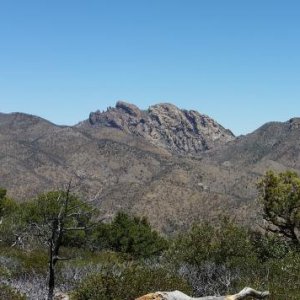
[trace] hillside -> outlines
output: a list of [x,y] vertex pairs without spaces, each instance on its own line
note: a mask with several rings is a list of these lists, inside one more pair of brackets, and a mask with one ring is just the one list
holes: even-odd
[[[115,108],[111,108],[106,112],[91,113],[89,119],[74,126],[58,126],[38,117],[19,113],[11,114],[0,114],[0,184],[8,189],[10,195],[20,200],[25,200],[43,191],[60,188],[72,178],[81,183],[81,192],[86,196],[92,196],[101,190],[101,195],[97,203],[101,208],[104,215],[109,218],[117,211],[122,209],[140,215],[145,215],[155,227],[167,233],[185,228],[198,219],[216,219],[219,213],[226,211],[236,216],[242,222],[252,222],[256,217],[257,206],[254,200],[256,196],[255,182],[269,168],[280,170],[288,168],[300,169],[300,142],[299,119],[293,119],[284,123],[275,122],[267,124],[250,134],[236,138],[227,130],[210,118],[193,111],[183,111],[170,104],[162,104],[151,107],[146,113],[131,105],[120,101]],[[193,122],[189,116],[195,115]],[[139,122],[135,121],[139,114]]]

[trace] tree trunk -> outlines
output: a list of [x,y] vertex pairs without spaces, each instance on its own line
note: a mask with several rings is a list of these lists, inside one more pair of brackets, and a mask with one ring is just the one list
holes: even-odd
[[53,261],[53,257],[50,257],[49,268],[49,274],[48,291],[48,300],[53,300],[54,295],[55,279],[55,269]]
[[55,269],[56,259],[55,261],[56,253],[56,247],[57,249],[56,240],[56,232],[58,225],[58,221],[56,220],[54,220],[52,226],[52,234],[49,245],[49,272],[48,291],[48,300],[53,300],[54,295],[55,281]]

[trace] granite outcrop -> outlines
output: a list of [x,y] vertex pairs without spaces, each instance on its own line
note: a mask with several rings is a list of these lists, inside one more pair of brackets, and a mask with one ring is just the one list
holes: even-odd
[[188,110],[180,109],[174,105],[168,103],[158,104],[150,106],[148,110],[141,110],[136,106],[119,100],[114,108],[110,107],[104,112],[97,111],[90,114],[89,119],[89,125],[94,126],[101,126],[112,127],[137,136],[143,137],[149,142],[159,147],[165,148],[174,153],[181,154],[196,154],[210,149],[216,146],[224,144],[236,138],[230,130],[226,129],[211,118],[194,110]]

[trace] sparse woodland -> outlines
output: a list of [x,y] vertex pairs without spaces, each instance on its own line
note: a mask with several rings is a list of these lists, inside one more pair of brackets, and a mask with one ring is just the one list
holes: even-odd
[[270,299],[300,299],[300,180],[297,174],[290,172],[278,174],[267,172],[258,185],[259,196],[258,203],[262,209],[261,218],[264,224],[261,228],[241,226],[227,216],[220,216],[216,225],[199,220],[188,230],[172,236],[164,236],[152,229],[147,219],[120,212],[109,222],[102,222],[93,201],[82,199],[69,187],[63,191],[47,192],[27,201],[19,203],[6,196],[6,189],[0,189],[0,299],[55,299],[54,294],[58,292],[67,293],[71,299],[118,300],[135,299],[150,292],[178,290],[192,297],[234,295],[247,286],[263,291],[270,291]]

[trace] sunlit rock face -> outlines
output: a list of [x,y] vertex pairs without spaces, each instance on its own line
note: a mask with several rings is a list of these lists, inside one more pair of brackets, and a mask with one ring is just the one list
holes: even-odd
[[109,108],[104,112],[97,111],[90,114],[89,121],[90,125],[95,126],[103,126],[112,127],[123,131],[132,134],[142,137],[156,146],[163,147],[174,153],[183,154],[196,154],[220,145],[227,143],[235,138],[232,132],[223,127],[211,118],[196,111],[192,110],[186,110],[180,109],[174,105],[167,103],[150,106],[146,112],[141,110],[136,106],[119,100],[114,108]]

